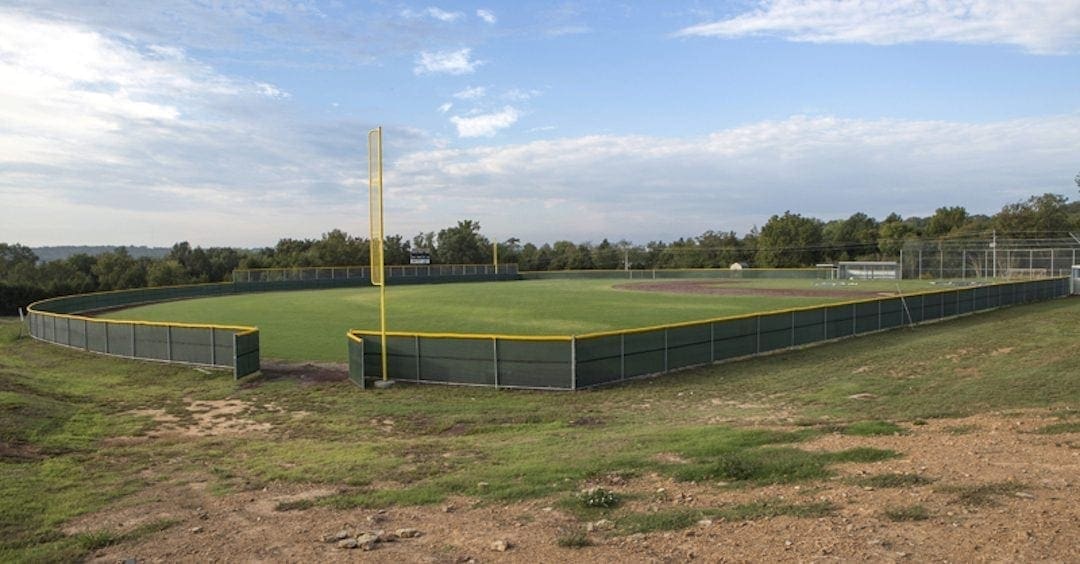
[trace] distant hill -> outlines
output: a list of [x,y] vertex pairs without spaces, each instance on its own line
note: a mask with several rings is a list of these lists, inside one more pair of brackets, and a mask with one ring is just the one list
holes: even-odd
[[[119,246],[47,246],[31,248],[41,262],[64,259],[79,253],[95,256],[113,251]],[[147,257],[154,258],[161,258],[167,255],[171,249],[164,247],[126,246],[127,251],[135,258]]]

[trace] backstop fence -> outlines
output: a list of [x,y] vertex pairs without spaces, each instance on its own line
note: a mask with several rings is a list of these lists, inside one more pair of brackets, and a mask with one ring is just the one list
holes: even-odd
[[[572,390],[599,386],[695,366],[793,348],[831,340],[939,320],[1002,307],[1068,296],[1071,282],[1067,276],[1058,278],[1002,283],[856,301],[636,329],[569,336],[526,336],[387,332],[388,375],[398,381],[518,388]],[[382,341],[378,332],[351,330],[347,336],[350,377],[362,384],[364,379],[381,378]]]
[[233,284],[223,283],[124,290],[67,296],[35,302],[28,307],[30,334],[36,339],[97,353],[121,357],[231,369],[236,379],[260,369],[259,331],[256,327],[105,319],[86,316],[92,312],[176,299],[234,294]]

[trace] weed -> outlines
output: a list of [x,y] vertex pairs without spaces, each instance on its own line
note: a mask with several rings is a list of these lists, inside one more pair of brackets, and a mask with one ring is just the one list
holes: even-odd
[[1080,421],[1075,421],[1071,422],[1062,422],[1044,426],[1036,430],[1035,433],[1042,434],[1057,434],[1076,433],[1080,432]]
[[870,420],[851,423],[842,429],[842,433],[846,435],[859,436],[875,436],[904,434],[905,430],[892,422]]
[[579,529],[564,531],[560,532],[556,538],[556,544],[561,547],[567,548],[578,549],[590,546],[593,544],[585,532]]
[[999,497],[1012,494],[1024,488],[1023,484],[1012,482],[1000,482],[976,485],[948,486],[937,489],[943,493],[956,494],[955,502],[969,506],[993,506],[999,503]]
[[620,501],[619,496],[614,492],[598,487],[591,488],[579,494],[580,501],[584,506],[594,508],[603,508],[607,509],[612,508],[618,505]]
[[929,519],[930,515],[929,511],[923,505],[913,505],[901,507],[892,507],[885,509],[884,514],[888,519],[898,522],[907,521],[921,521]]
[[852,480],[854,484],[867,487],[884,488],[892,488],[915,487],[929,484],[934,481],[918,474],[879,474],[870,476],[862,477]]

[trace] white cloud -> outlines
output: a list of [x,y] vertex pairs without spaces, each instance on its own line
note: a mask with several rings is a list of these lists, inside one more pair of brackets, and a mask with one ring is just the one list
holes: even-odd
[[[53,22],[0,10],[0,208],[8,212],[0,223],[0,240],[48,243],[140,242],[159,244],[185,239],[206,244],[265,244],[297,229],[314,236],[321,232],[313,219],[327,213],[344,218],[355,211],[348,205],[328,213],[329,203],[340,202],[351,178],[366,178],[365,165],[354,156],[363,141],[355,134],[372,126],[347,119],[330,123],[300,122],[274,99],[288,95],[274,85],[228,77],[195,60],[178,48],[113,37],[77,24]],[[416,135],[398,129],[393,133],[399,151],[415,147]],[[277,227],[248,219],[262,216],[280,222]]]
[[543,93],[539,90],[526,90],[516,88],[505,91],[502,95],[502,98],[512,101],[527,101]]
[[255,86],[259,93],[267,97],[275,99],[283,99],[291,97],[289,93],[281,90],[272,84],[266,83],[256,83]]
[[549,36],[556,37],[570,35],[577,35],[590,33],[592,32],[592,28],[586,25],[580,24],[570,24],[550,28],[545,31],[545,34]]
[[486,87],[480,86],[475,87],[469,87],[454,94],[453,95],[454,98],[465,100],[474,100],[482,98],[486,95]]
[[[732,229],[743,232],[785,209],[827,219],[862,211],[881,218],[893,211],[907,215],[928,215],[942,205],[962,205],[974,213],[994,213],[1004,205],[1043,192],[1074,194],[1075,147],[1080,146],[1080,113],[977,124],[941,121],[873,120],[796,116],[783,120],[754,123],[693,138],[604,135],[534,141],[522,144],[422,151],[401,157],[392,168],[393,184],[404,200],[424,200],[447,216],[425,219],[430,227],[452,222],[455,216],[480,218],[485,228],[537,241],[565,238],[576,240],[627,237],[638,241],[694,235],[709,229]],[[426,221],[406,215],[404,222]]]
[[446,23],[452,23],[457,21],[464,17],[464,13],[447,11],[436,7],[428,7],[420,11],[415,11],[410,9],[406,9],[401,12],[402,16],[406,18],[413,19],[428,17]]
[[417,61],[413,73],[419,75],[430,74],[440,74],[461,75],[473,73],[477,67],[484,62],[471,59],[471,48],[465,48],[452,51],[421,52],[417,57]]
[[927,1],[923,0],[863,0],[856,2],[838,2],[831,0],[762,0],[758,8],[724,20],[687,27],[677,33],[683,36],[739,37],[764,35],[782,37],[792,41],[820,43],[862,43],[884,45],[928,41],[938,41],[968,44],[1005,44],[1016,45],[1031,53],[1048,54],[1075,52],[1080,48],[1080,0],[1016,0],[1007,2],[986,0]]
[[438,107],[438,111],[445,114],[446,113],[452,109],[453,105],[451,102],[447,102],[442,104]]
[[477,17],[478,17],[482,20],[488,24],[494,24],[498,21],[495,15],[492,11],[485,9],[478,9],[476,12]]
[[485,137],[491,137],[501,130],[507,128],[516,123],[520,115],[518,110],[510,106],[506,106],[502,110],[491,113],[474,115],[467,117],[454,116],[449,119],[456,127],[460,138]]

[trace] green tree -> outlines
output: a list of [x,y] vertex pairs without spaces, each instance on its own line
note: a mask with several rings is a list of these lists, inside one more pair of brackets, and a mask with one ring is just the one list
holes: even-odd
[[969,218],[967,210],[961,206],[956,206],[952,207],[939,207],[930,218],[925,234],[932,237],[942,237],[962,228]]
[[147,271],[147,285],[152,287],[184,284],[189,281],[187,270],[179,261],[171,259],[164,259],[162,260],[154,261],[149,267]]
[[617,269],[622,266],[623,256],[619,249],[612,245],[605,237],[602,242],[593,249],[593,263],[595,268],[608,270],[613,269]]
[[472,220],[460,220],[455,227],[450,227],[440,230],[437,236],[437,255],[439,262],[447,264],[476,264],[485,262],[491,255],[490,243],[480,235],[480,223]]
[[97,279],[101,290],[115,290],[142,287],[146,285],[146,268],[145,264],[132,258],[125,247],[119,247],[113,252],[105,253],[99,256],[92,270]]
[[819,219],[805,217],[786,211],[783,216],[773,215],[762,228],[758,240],[757,262],[760,266],[773,267],[803,267],[812,265],[819,260],[821,253],[823,223]]
[[1033,196],[1025,201],[1006,205],[993,219],[993,226],[1007,236],[1019,238],[1034,238],[1061,235],[1076,228],[1069,213],[1068,198],[1062,195],[1047,193],[1040,196]]
[[11,245],[4,243],[0,243],[0,280],[5,280],[12,283],[31,283],[35,277],[35,269],[38,258],[29,247],[18,244]]

